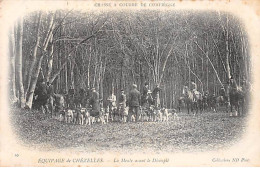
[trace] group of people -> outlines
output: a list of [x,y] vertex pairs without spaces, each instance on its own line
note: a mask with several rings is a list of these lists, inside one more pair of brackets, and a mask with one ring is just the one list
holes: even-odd
[[[116,96],[112,91],[112,93],[107,100],[108,102],[107,108],[113,115],[113,112],[118,112],[123,114],[127,106],[129,107],[127,120],[130,120],[131,116],[139,117],[140,107],[145,108],[150,108],[151,106],[156,109],[162,107],[160,104],[160,92],[162,89],[157,84],[152,92],[149,88],[149,84],[146,82],[142,88],[142,92],[139,91],[136,84],[133,84],[131,89],[128,94],[128,98],[123,89],[120,92],[118,101]],[[89,86],[86,90],[82,88],[77,91],[71,86],[67,94],[61,95],[65,97],[66,108],[74,109],[79,106],[90,108],[92,114],[98,114],[103,106],[103,99],[100,99],[99,93],[97,92],[95,88],[90,89]],[[233,97],[232,94],[239,92],[239,87],[234,79],[231,76],[227,92],[223,86],[222,86],[219,92],[219,96],[215,96],[215,94],[209,95],[210,94],[206,91],[203,95],[198,92],[196,83],[191,82],[191,93],[195,96],[200,94],[201,109],[205,110],[207,108],[216,109],[216,104],[220,102],[227,103],[229,102],[228,99],[235,100],[237,96]],[[36,87],[34,98],[33,107],[38,108],[42,106],[46,106],[46,104],[50,103],[54,104],[55,98],[54,89],[52,84],[48,82],[39,82]],[[246,86],[245,81],[243,81],[241,91],[246,91]],[[185,101],[185,97],[181,97],[179,100],[179,110],[181,103]],[[53,108],[51,107],[51,112],[53,112]],[[231,94],[231,97],[227,96]]]
[[[209,94],[208,90],[203,94],[201,94],[197,89],[197,85],[193,82],[191,82],[191,93],[193,97],[193,104],[196,104],[197,108],[196,109],[212,111],[216,111],[218,106],[226,106],[228,112],[229,107],[230,107],[232,111],[232,105],[238,105],[239,102],[242,105],[244,105],[245,98],[248,91],[249,90],[245,80],[244,80],[240,83],[240,87],[233,78],[234,77],[230,77],[229,81],[227,83],[227,87],[221,86],[220,90],[219,91],[219,95],[215,95],[215,93]],[[185,103],[185,99],[189,97],[188,96],[184,94],[184,90],[183,92],[183,97],[180,97],[179,100],[178,108],[180,112],[181,104]],[[196,97],[196,93],[199,93],[199,97]]]
[[[135,117],[139,117],[140,109],[141,106],[147,107],[147,108],[153,105],[156,107],[160,107],[160,104],[159,93],[161,90],[157,84],[152,93],[150,89],[149,91],[148,83],[145,83],[144,87],[143,88],[142,93],[137,89],[137,85],[133,84],[131,89],[128,95],[128,97],[127,98],[125,92],[122,88],[121,90],[117,101],[117,99],[116,95],[112,92],[112,94],[107,98],[108,103],[107,107],[109,111],[112,116],[117,113],[118,114],[123,114],[127,106],[129,107],[127,119],[128,122],[131,118],[133,114]],[[76,95],[74,88],[70,88],[67,95],[66,96],[67,106],[72,109],[80,105],[84,107],[90,108],[92,114],[98,114],[103,106],[103,99],[100,99],[99,94],[94,87],[90,90],[88,87],[86,91],[84,89],[80,89],[78,95]]]
[[[158,85],[157,85],[153,91],[153,93],[149,90],[148,83],[145,83],[144,87],[143,88],[142,93],[137,89],[137,85],[135,84],[132,85],[132,88],[129,93],[127,98],[124,90],[122,88],[118,99],[118,106],[117,103],[116,97],[112,92],[112,95],[107,99],[109,102],[108,107],[110,112],[112,116],[116,114],[116,112],[121,115],[123,115],[125,110],[128,105],[129,108],[127,117],[127,121],[131,121],[130,120],[133,115],[137,118],[138,118],[140,113],[140,107],[143,107],[148,108],[152,105],[156,106],[154,107],[159,107],[160,105],[159,92],[161,90]],[[138,121],[137,119],[135,120]]]
[[[107,99],[108,103],[108,107],[111,112],[115,109],[118,111],[123,113],[127,106],[129,107],[128,116],[127,120],[129,120],[133,114],[135,117],[139,117],[140,107],[141,106],[148,108],[152,105],[156,107],[160,107],[160,102],[159,93],[161,90],[158,85],[154,89],[152,93],[147,82],[145,84],[142,90],[142,93],[137,90],[137,85],[133,84],[127,98],[125,93],[123,89],[121,91],[118,100],[117,100],[115,95],[113,94]],[[91,114],[98,114],[103,106],[103,99],[100,99],[99,93],[97,92],[95,88],[90,89],[88,86],[86,90],[82,88],[77,91],[71,86],[67,94],[63,94],[65,102],[64,106],[71,109],[74,109],[78,107],[86,107],[91,109]],[[53,105],[55,105],[54,89],[52,84],[48,82],[46,83],[43,81],[37,84],[35,92],[33,105],[34,105],[36,109],[41,107],[41,106],[45,107],[47,106],[46,110],[53,112]],[[52,107],[48,108],[50,101]]]

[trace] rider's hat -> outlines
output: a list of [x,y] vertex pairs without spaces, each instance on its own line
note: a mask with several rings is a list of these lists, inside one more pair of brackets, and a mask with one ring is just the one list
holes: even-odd
[[137,88],[137,85],[135,84],[132,85],[134,86],[132,87]]

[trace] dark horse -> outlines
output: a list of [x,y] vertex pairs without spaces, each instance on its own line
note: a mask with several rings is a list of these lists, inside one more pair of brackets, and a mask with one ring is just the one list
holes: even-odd
[[201,107],[202,97],[201,93],[197,91],[194,91],[194,94],[193,92],[189,90],[187,86],[184,86],[183,91],[184,97],[184,101],[186,105],[188,113],[188,115],[190,111],[192,112],[196,111],[195,114],[197,114],[200,109],[201,112]]
[[[35,90],[34,95],[33,106],[32,104],[33,109],[40,110],[44,113],[47,113],[47,115],[50,111],[51,116],[53,116],[53,112],[54,112],[53,108],[54,108],[53,106],[54,100],[53,96],[47,94],[47,92],[43,85],[38,85]],[[38,87],[41,86],[43,87]]]
[[238,88],[231,89],[229,93],[230,99],[231,112],[233,111],[233,107],[235,108],[235,112],[236,110],[240,116],[241,116],[244,111],[244,103],[245,95],[241,87],[236,87]]

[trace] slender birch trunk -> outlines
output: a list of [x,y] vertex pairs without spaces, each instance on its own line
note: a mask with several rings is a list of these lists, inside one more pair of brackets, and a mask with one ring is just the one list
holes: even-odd
[[12,103],[16,103],[18,100],[16,93],[16,81],[15,74],[16,76],[15,71],[16,73],[15,68],[15,58],[16,54],[15,45],[15,35],[14,31],[15,27],[11,27],[9,47],[10,51],[9,56],[10,54],[11,74],[11,94],[10,94],[12,99]]
[[25,107],[25,98],[23,82],[22,65],[23,65],[22,61],[23,57],[22,54],[22,50],[23,32],[23,18],[21,17],[18,22],[17,39],[17,51],[16,55],[17,59],[17,68],[18,82],[19,94],[20,107],[23,108]]

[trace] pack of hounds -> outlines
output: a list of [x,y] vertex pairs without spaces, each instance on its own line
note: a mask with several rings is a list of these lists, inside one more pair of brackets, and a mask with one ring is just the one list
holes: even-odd
[[125,123],[129,121],[134,122],[140,121],[143,122],[168,122],[170,117],[171,117],[175,120],[179,119],[176,109],[158,108],[153,107],[155,106],[150,106],[149,108],[141,107],[140,105],[139,114],[137,115],[132,115],[128,120],[129,112],[129,107],[125,107],[122,111],[119,106],[119,108],[114,108],[110,111],[109,107],[105,108],[101,108],[99,112],[95,114],[95,113],[92,112],[91,108],[87,108],[79,106],[74,109],[69,108],[59,111],[59,120],[62,122],[70,124],[88,125],[92,125],[96,123],[106,124],[110,122],[120,122]]

